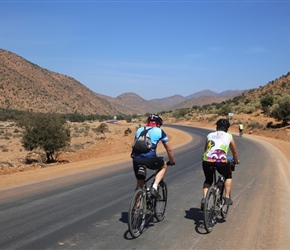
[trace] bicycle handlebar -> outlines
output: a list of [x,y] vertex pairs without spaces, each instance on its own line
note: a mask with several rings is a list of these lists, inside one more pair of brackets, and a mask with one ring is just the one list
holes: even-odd
[[240,163],[238,160],[237,164],[233,159],[229,161],[229,165],[230,165],[232,171],[235,171],[235,166]]
[[169,166],[171,166],[175,165],[175,162],[172,163],[169,161],[168,160],[166,164]]
[[240,163],[239,159],[238,162],[235,162],[233,157],[228,157],[227,160],[228,158],[228,162],[231,166],[234,165],[234,166],[239,164]]

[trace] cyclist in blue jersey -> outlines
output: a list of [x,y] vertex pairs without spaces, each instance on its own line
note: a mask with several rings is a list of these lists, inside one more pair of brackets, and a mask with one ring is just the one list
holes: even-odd
[[219,119],[216,124],[216,131],[208,134],[204,149],[204,152],[202,158],[202,163],[205,179],[203,186],[203,197],[201,201],[201,208],[203,211],[204,199],[208,189],[211,185],[213,181],[213,175],[214,171],[210,166],[216,166],[217,172],[225,176],[225,197],[226,195],[225,203],[232,206],[233,202],[230,196],[231,192],[232,182],[232,171],[228,161],[227,155],[230,148],[233,155],[234,163],[237,164],[239,163],[237,150],[235,141],[232,135],[228,131],[230,126],[230,122],[226,119]]
[[[146,153],[137,153],[132,150],[131,155],[133,162],[133,167],[136,179],[137,179],[137,184],[136,188],[142,188],[144,184],[146,177],[146,168],[153,170],[157,170],[157,172],[153,186],[151,189],[151,195],[158,196],[157,188],[160,182],[163,178],[165,174],[168,165],[175,165],[174,159],[174,155],[172,147],[166,134],[160,127],[162,126],[163,122],[162,118],[156,114],[151,114],[147,119],[146,129],[151,128],[148,132],[152,143],[152,147],[150,151]],[[159,141],[161,141],[167,153],[169,161],[166,163],[162,157],[157,156],[156,151]],[[144,127],[141,127],[136,130],[135,139],[136,139],[144,129]]]

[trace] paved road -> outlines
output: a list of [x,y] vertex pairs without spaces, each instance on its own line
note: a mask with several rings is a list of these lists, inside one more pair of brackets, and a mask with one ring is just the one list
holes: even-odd
[[201,196],[201,189],[204,178],[201,169],[201,157],[204,140],[207,130],[197,128],[177,126],[193,136],[193,141],[188,145],[178,148],[175,153],[177,166],[170,166],[165,179],[169,190],[168,205],[165,219],[158,223],[154,221],[147,226],[145,231],[138,239],[132,239],[127,230],[127,223],[128,207],[135,186],[135,182],[131,167],[131,162],[126,162],[88,171],[81,174],[59,178],[11,189],[0,191],[0,249],[213,249],[286,249],[290,246],[289,235],[289,210],[290,206],[289,187],[289,167],[277,150],[268,144],[250,140],[245,137],[236,137],[241,163],[234,173],[233,199],[234,203],[230,210],[227,220],[217,224],[211,234],[206,234],[202,222],[202,214],[199,209]]

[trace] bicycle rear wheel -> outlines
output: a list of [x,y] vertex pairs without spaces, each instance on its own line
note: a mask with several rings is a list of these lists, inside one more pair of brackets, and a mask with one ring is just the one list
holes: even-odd
[[145,223],[146,209],[146,196],[144,190],[140,189],[138,189],[134,194],[129,207],[128,218],[128,228],[131,235],[134,238],[138,237],[142,232],[144,228]]
[[229,209],[229,205],[225,204],[225,196],[224,194],[222,198],[223,200],[223,205],[221,209],[221,215],[223,219],[227,218],[227,216]]
[[167,188],[167,184],[163,181],[161,181],[158,190],[158,192],[160,196],[160,198],[155,199],[155,203],[154,210],[155,217],[157,220],[158,221],[162,221],[165,217],[165,212],[167,204],[167,193],[168,195]]
[[212,185],[208,190],[205,198],[204,209],[204,225],[207,232],[210,233],[213,229],[214,223],[215,225],[216,215],[215,211],[216,203],[216,192]]

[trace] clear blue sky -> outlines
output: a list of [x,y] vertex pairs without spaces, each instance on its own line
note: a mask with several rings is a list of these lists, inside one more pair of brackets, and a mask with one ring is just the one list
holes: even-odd
[[185,96],[206,89],[218,92],[229,90],[258,88],[290,71],[290,1],[205,1],[136,0],[128,1],[88,1],[84,0],[76,1],[32,1],[0,0],[0,48],[10,51],[46,69],[73,77],[93,91],[108,96],[115,97],[126,92],[134,92],[145,99],[161,98],[179,94]]

